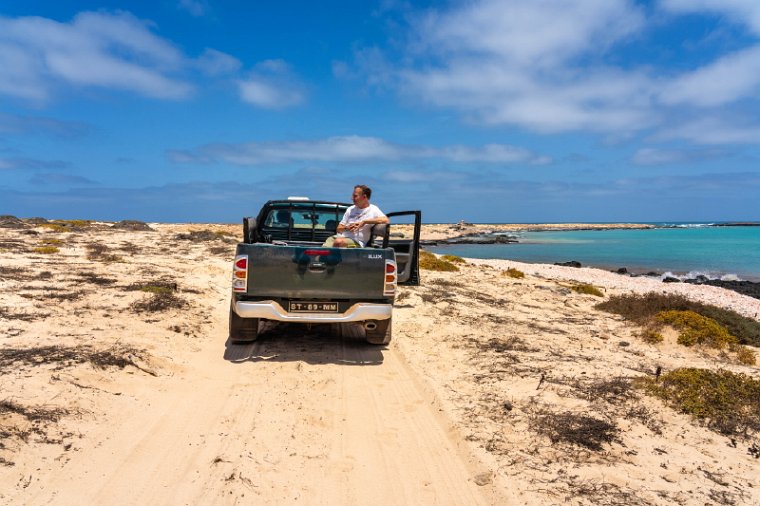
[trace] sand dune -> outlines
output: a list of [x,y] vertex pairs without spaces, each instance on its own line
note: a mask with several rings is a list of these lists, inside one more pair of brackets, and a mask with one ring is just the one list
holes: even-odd
[[[671,410],[658,401],[631,393],[609,396],[610,383],[684,366],[730,369],[760,378],[760,369],[667,341],[659,345],[643,344],[631,323],[593,308],[598,298],[568,289],[573,280],[592,281],[607,295],[654,290],[676,291],[758,317],[760,301],[713,287],[670,285],[598,271],[500,261],[470,261],[454,274],[423,271],[423,286],[402,289],[396,305],[394,342],[387,348],[365,346],[354,327],[274,327],[256,344],[238,347],[226,343],[230,267],[239,226],[151,224],[153,231],[122,230],[103,224],[64,232],[41,227],[0,230],[0,495],[2,504],[241,504],[760,504],[760,467],[750,439],[732,441]],[[599,445],[579,445],[552,437],[551,423],[595,419]],[[518,280],[502,275],[506,267],[520,268],[527,276]]]

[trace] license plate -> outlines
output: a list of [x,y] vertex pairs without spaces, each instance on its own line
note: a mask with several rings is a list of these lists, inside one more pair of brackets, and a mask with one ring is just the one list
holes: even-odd
[[311,302],[307,301],[301,302],[291,301],[289,304],[289,312],[315,313],[332,312],[338,312],[338,303],[334,302]]

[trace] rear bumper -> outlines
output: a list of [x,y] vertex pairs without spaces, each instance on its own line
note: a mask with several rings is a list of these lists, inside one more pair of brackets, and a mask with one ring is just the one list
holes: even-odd
[[284,322],[309,323],[332,323],[355,322],[370,320],[383,320],[391,318],[392,312],[392,304],[357,303],[352,306],[344,313],[288,313],[279,303],[272,301],[236,301],[234,305],[234,310],[237,315],[244,318],[259,318]]

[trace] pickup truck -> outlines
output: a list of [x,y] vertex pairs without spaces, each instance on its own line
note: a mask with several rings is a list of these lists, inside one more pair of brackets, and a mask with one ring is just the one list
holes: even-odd
[[366,248],[330,248],[321,246],[327,238],[336,233],[337,226],[350,204],[309,200],[304,197],[267,201],[257,216],[243,219],[243,241],[237,245],[233,267],[231,303],[229,317],[229,338],[232,343],[255,341],[270,322],[349,324],[361,327],[367,343],[381,345],[388,344],[392,338],[392,309],[398,285],[419,285],[419,242],[421,219],[421,211],[405,211],[386,214],[391,221],[406,222],[399,232],[390,232],[394,225],[374,225]]

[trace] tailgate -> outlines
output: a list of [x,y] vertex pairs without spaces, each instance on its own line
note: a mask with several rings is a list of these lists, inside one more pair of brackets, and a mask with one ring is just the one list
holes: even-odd
[[248,272],[247,295],[255,297],[270,297],[316,299],[382,299],[385,279],[385,259],[394,259],[394,253],[391,249],[331,248],[261,244],[239,244],[237,255],[248,254]]

